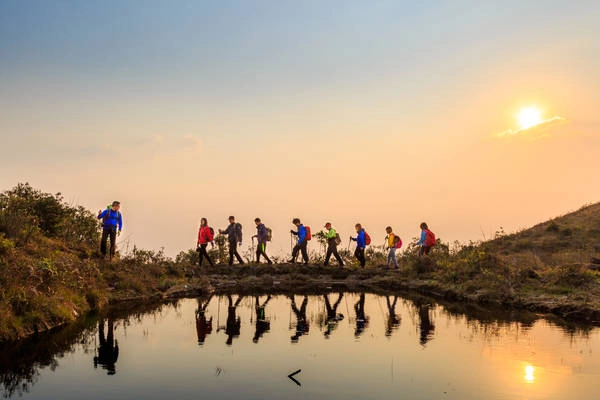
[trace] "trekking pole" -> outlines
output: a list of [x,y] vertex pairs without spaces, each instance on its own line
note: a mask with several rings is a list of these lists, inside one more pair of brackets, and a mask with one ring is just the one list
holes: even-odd
[[252,237],[252,259],[253,263],[255,262],[255,258],[254,243],[254,237]]
[[352,239],[350,237],[348,247],[347,246],[347,251],[350,251],[350,248]]

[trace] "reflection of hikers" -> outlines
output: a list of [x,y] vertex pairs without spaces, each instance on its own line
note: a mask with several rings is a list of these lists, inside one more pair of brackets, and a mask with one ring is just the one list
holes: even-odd
[[402,242],[400,237],[394,234],[391,227],[389,225],[386,229],[387,236],[386,239],[386,244],[389,250],[388,255],[386,267],[390,268],[390,263],[394,263],[394,268],[397,269],[398,267],[398,263],[396,257],[396,250],[402,247]]
[[432,247],[436,244],[436,239],[434,233],[430,231],[427,224],[424,222],[420,224],[421,232],[420,240],[414,244],[420,245],[419,256],[428,255]]
[[365,293],[361,293],[359,300],[354,306],[355,311],[356,315],[356,324],[355,335],[356,337],[360,336],[368,325],[369,317],[365,315],[364,305],[365,301]]
[[234,337],[239,337],[240,333],[241,323],[240,317],[236,317],[236,309],[242,300],[243,296],[239,296],[234,305],[231,295],[228,295],[229,306],[228,309],[228,314],[226,326],[226,332],[225,332],[228,337],[226,343],[227,345],[231,345]]
[[389,296],[386,296],[386,300],[388,309],[388,317],[386,329],[386,336],[391,336],[393,330],[399,326],[400,322],[399,316],[395,314],[395,309],[398,297],[399,296],[394,296],[393,302],[390,302]]
[[257,227],[257,234],[252,237],[257,239],[256,262],[258,265],[260,262],[260,256],[263,255],[266,260],[268,264],[272,264],[272,262],[267,255],[265,251],[266,249],[266,244],[269,239],[269,234],[268,230],[264,224],[262,223],[260,218],[255,218],[255,222]]
[[340,238],[336,231],[332,227],[331,223],[327,222],[325,225],[325,229],[328,229],[324,236],[327,241],[327,250],[325,259],[324,266],[328,266],[331,255],[335,257],[338,262],[339,266],[344,266],[343,260],[338,253],[337,248],[340,241]]
[[98,212],[97,218],[102,220],[102,231],[100,251],[103,257],[105,257],[107,252],[107,241],[110,236],[110,259],[112,259],[115,254],[116,248],[116,236],[121,233],[123,223],[122,220],[122,216],[119,210],[120,208],[120,201],[113,201],[112,205],[104,210]]
[[99,365],[108,371],[107,374],[112,375],[116,374],[116,370],[115,365],[118,359],[119,351],[118,341],[114,339],[114,321],[109,316],[107,324],[108,332],[106,338],[104,331],[104,320],[100,319],[98,328],[99,332],[99,341],[98,354],[93,359],[95,369]]
[[259,296],[255,296],[255,300],[256,324],[256,328],[253,340],[254,343],[257,343],[264,333],[270,330],[270,322],[266,319],[265,308],[272,296],[268,295],[264,303],[261,306]]
[[426,343],[432,339],[435,327],[430,318],[430,304],[420,304],[419,302],[415,302],[415,304],[418,308],[419,321],[420,339],[420,344],[424,346],[426,345]]
[[205,313],[208,306],[213,296],[212,293],[204,303],[199,297],[198,302],[198,308],[196,311],[196,328],[198,340],[199,345],[205,344],[204,343],[206,336],[212,332],[212,317],[207,320]]
[[296,326],[296,331],[295,335],[291,337],[291,342],[297,342],[300,336],[308,334],[309,328],[309,324],[306,315],[306,309],[308,301],[308,298],[305,294],[302,304],[299,310],[296,306],[294,296],[288,296],[291,300],[291,306],[293,311],[296,316],[297,321]]
[[360,223],[356,223],[355,227],[357,234],[357,238],[350,237],[351,240],[357,242],[357,246],[354,255],[360,263],[361,267],[365,268],[366,261],[365,254],[366,244],[367,246],[366,239],[366,234]]
[[330,303],[329,298],[327,294],[324,295],[325,305],[326,306],[327,318],[326,322],[327,328],[324,334],[327,338],[337,326],[339,321],[343,320],[344,316],[342,313],[338,314],[337,309],[343,297],[343,293],[340,291],[338,298],[332,307]]
[[235,222],[235,217],[230,215],[228,219],[230,224],[225,230],[219,230],[220,234],[228,234],[229,254],[229,265],[233,265],[233,260],[235,256],[240,264],[244,264],[243,260],[237,251],[238,243],[241,247],[242,243],[242,228],[241,224]]
[[203,260],[205,256],[211,266],[215,266],[209,255],[206,249],[207,249],[208,243],[211,243],[212,247],[214,247],[214,233],[213,229],[209,227],[206,218],[201,218],[201,225],[199,229],[198,236],[198,246],[197,250],[199,253],[199,266],[202,266]]
[[298,218],[294,218],[292,222],[297,228],[297,231],[291,230],[290,233],[298,237],[298,243],[293,247],[291,263],[295,263],[299,252],[301,252],[304,264],[308,264],[309,259],[307,251],[308,236],[307,229],[300,221]]

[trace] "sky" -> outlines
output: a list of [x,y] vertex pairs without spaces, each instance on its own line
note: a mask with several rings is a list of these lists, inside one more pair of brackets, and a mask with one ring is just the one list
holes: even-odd
[[[67,200],[97,211],[116,199],[121,201],[125,227],[121,243],[152,249],[163,247],[169,256],[195,246],[200,217],[207,217],[211,226],[224,229],[231,213],[243,224],[248,246],[257,215],[274,231],[271,253],[288,253],[291,218],[298,217],[316,232],[329,220],[345,239],[361,221],[376,243],[383,242],[388,224],[407,241],[419,234],[419,224],[425,220],[438,237],[447,242],[489,239],[499,228],[512,232],[600,200],[596,171],[600,154],[600,48],[599,1],[526,1],[376,1],[220,1],[3,1],[0,11],[0,191],[25,181],[47,192],[62,192]],[[526,130],[519,122],[520,110],[534,107],[541,118]]]

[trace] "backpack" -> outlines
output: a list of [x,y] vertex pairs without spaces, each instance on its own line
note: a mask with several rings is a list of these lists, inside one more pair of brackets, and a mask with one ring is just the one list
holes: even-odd
[[436,238],[434,234],[434,233],[429,230],[426,230],[426,233],[425,246],[431,247],[435,245],[436,245]]
[[272,229],[267,227],[266,228],[267,233],[266,240],[270,242],[272,239]]
[[394,249],[400,249],[402,246],[402,242],[401,238],[397,235],[395,235],[393,241]]
[[241,243],[242,241],[243,236],[242,233],[242,226],[240,223],[236,223],[235,228],[235,236],[238,243]]
[[367,232],[365,231],[364,230],[365,239],[365,243],[366,245],[370,245],[371,243],[371,238]]
[[306,240],[310,240],[312,239],[311,230],[309,226],[305,226],[306,232]]
[[339,233],[336,232],[335,241],[336,245],[340,245],[342,241],[340,236]]
[[[102,219],[102,225],[105,225],[110,218],[110,214],[112,210],[112,206],[110,205],[108,205],[106,209],[106,213]],[[117,211],[117,219],[119,219],[121,214],[120,211]]]
[[214,229],[211,227],[207,228],[209,229],[209,236],[208,241],[211,242],[214,240]]

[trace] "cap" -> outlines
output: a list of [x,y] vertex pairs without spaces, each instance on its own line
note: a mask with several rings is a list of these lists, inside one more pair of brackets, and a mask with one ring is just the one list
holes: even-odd
[[327,222],[324,227],[327,227],[328,225],[331,226],[331,223],[329,222]]

